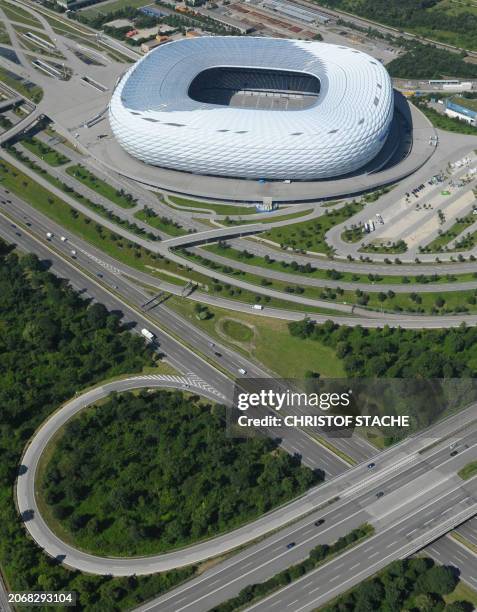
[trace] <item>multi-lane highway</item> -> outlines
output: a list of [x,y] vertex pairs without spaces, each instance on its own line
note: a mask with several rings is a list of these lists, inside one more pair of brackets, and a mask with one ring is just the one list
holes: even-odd
[[[341,494],[341,499],[328,507],[312,513],[300,521],[227,560],[193,580],[152,602],[141,607],[140,611],[153,610],[164,612],[204,612],[220,602],[234,596],[247,585],[263,581],[306,557],[313,547],[321,543],[329,543],[365,522],[371,523],[376,529],[376,535],[362,544],[256,605],[256,609],[273,610],[311,610],[375,572],[394,559],[404,557],[420,549],[459,522],[477,511],[477,483],[475,479],[466,483],[456,476],[456,471],[477,454],[477,424],[460,441],[469,446],[455,457],[450,457],[448,441],[413,457],[402,470],[391,470],[368,484],[364,480],[361,489],[345,491]],[[324,525],[314,525],[318,519],[325,519]],[[291,541],[295,543],[292,549],[286,547]]]

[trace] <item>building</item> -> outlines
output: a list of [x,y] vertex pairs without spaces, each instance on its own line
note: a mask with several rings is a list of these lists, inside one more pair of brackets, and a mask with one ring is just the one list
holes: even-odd
[[192,173],[253,179],[312,180],[342,176],[358,170],[378,155],[386,141],[393,116],[393,91],[389,75],[380,62],[357,50],[318,42],[270,38],[204,36],[175,41],[154,50],[129,69],[114,91],[109,108],[109,118],[115,138],[129,154],[148,164]]
[[452,118],[456,118],[469,124],[470,125],[477,127],[477,99],[468,99],[460,97],[455,97],[446,100],[445,105],[445,114]]
[[56,3],[61,6],[68,10],[76,10],[76,9],[95,4],[102,0],[56,0]]
[[170,37],[163,35],[158,35],[153,39],[145,42],[141,44],[141,51],[145,54],[171,40]]

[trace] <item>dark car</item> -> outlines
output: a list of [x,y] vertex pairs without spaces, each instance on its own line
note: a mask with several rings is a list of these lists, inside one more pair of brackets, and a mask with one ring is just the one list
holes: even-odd
[[457,455],[458,453],[458,451],[457,450],[453,450],[450,454],[451,457],[453,457]]
[[295,542],[291,542],[287,544],[286,548],[289,549],[293,548],[295,546]]
[[316,526],[321,526],[325,521],[324,519],[320,519],[314,522],[315,527]]
[[103,278],[103,274],[101,273],[97,273],[97,275],[99,278]]
[[376,464],[373,462],[371,463],[369,463],[367,467],[369,468],[367,469],[370,469],[374,468]]
[[384,492],[380,491],[376,493],[376,497],[379,498],[383,497],[384,496]]

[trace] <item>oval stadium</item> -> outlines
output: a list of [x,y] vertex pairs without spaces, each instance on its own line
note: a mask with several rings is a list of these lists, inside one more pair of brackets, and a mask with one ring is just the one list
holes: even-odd
[[378,155],[386,140],[393,116],[393,89],[388,73],[379,61],[355,49],[317,42],[269,38],[216,36],[187,39],[168,43],[153,50],[131,67],[117,85],[110,102],[109,117],[114,137],[130,155],[150,165],[197,174],[239,178],[311,181],[345,176],[358,170]]

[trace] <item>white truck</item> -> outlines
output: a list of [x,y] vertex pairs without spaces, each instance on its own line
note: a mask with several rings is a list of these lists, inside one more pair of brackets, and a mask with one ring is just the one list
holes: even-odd
[[156,336],[149,330],[145,328],[141,329],[141,335],[145,338],[150,342],[152,342],[155,340]]
[[252,307],[253,309],[258,310],[263,310],[263,306],[259,304],[254,304]]

